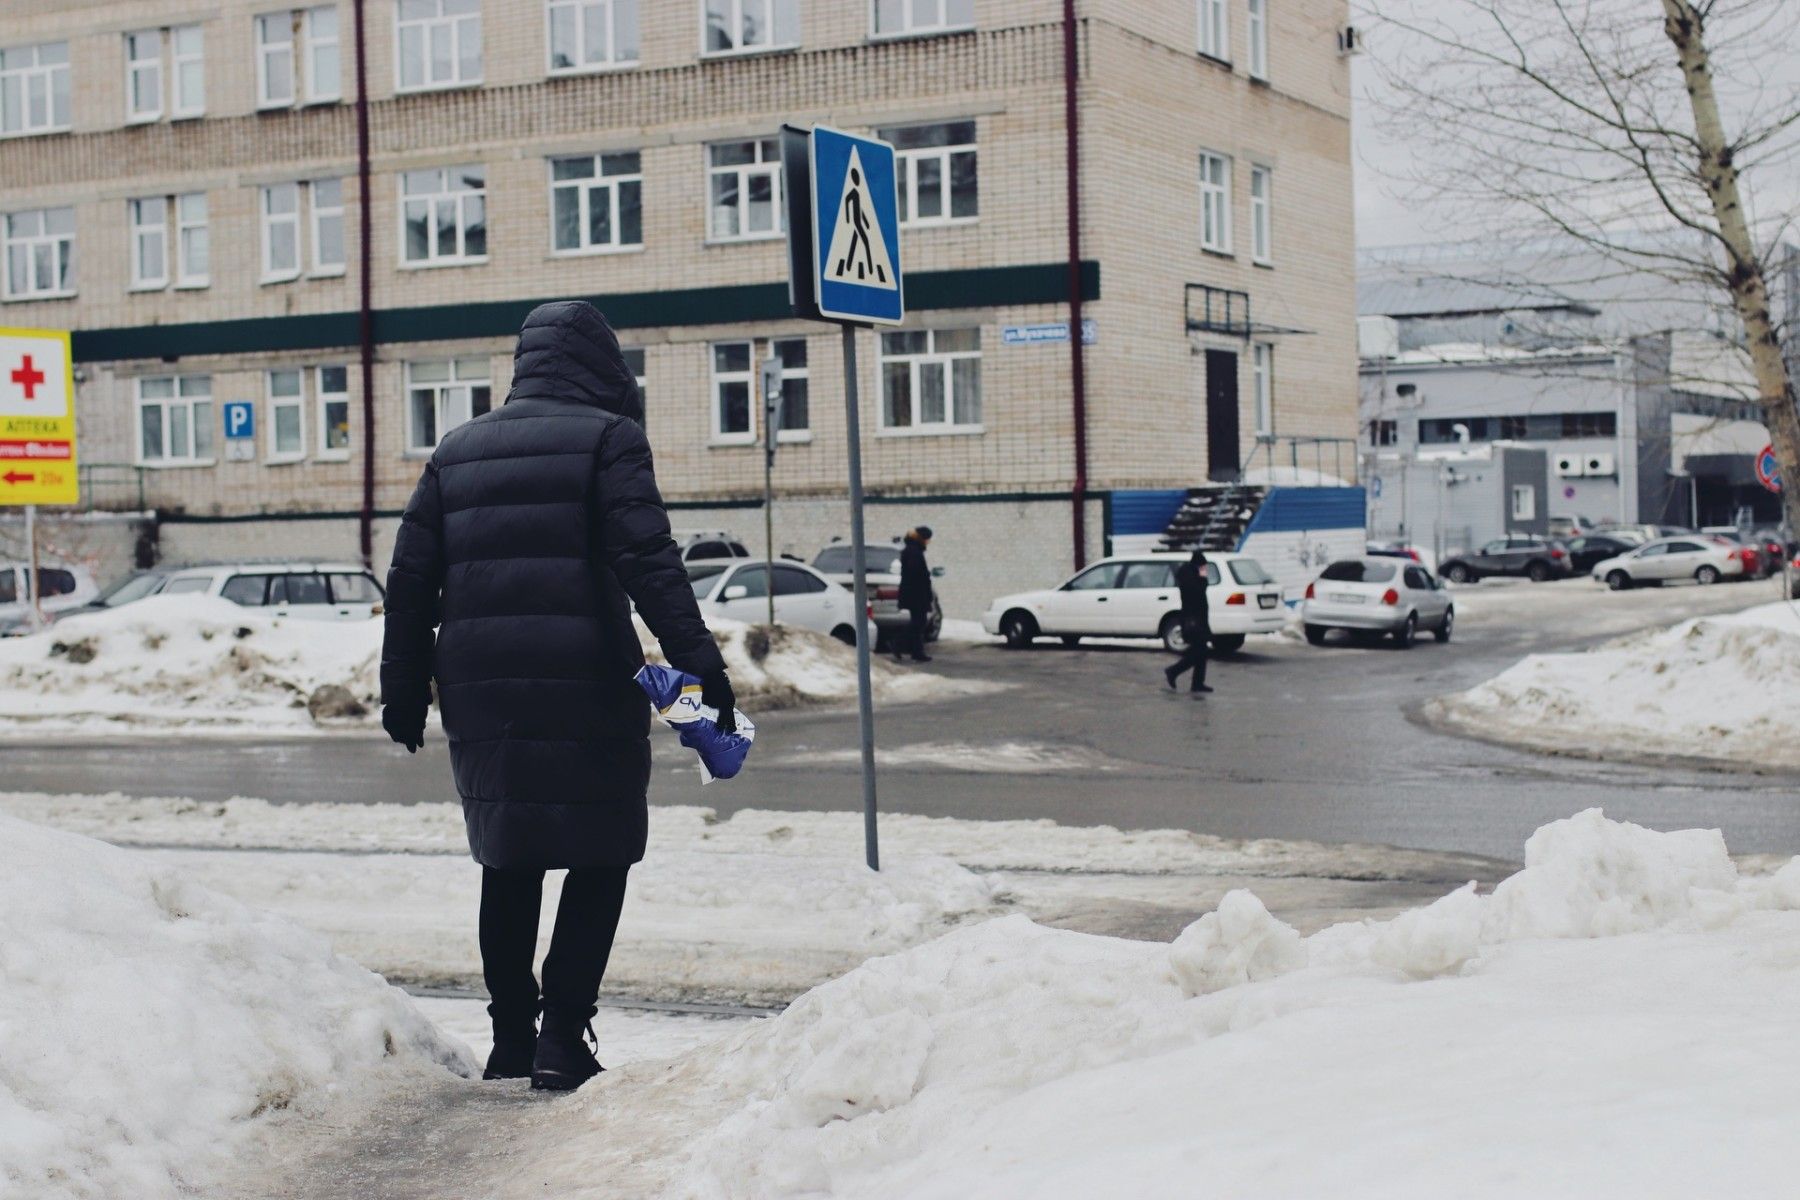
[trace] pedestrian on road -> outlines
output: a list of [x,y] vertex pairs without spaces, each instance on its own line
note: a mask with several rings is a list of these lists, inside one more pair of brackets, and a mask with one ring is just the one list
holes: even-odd
[[933,535],[929,526],[919,526],[906,534],[900,557],[899,607],[909,614],[909,624],[904,638],[895,638],[894,659],[902,662],[903,650],[910,648],[911,660],[920,664],[932,661],[926,653],[926,633],[933,602],[932,576],[926,560],[926,548]]
[[1181,600],[1180,620],[1186,647],[1185,654],[1164,672],[1169,688],[1175,689],[1180,675],[1185,671],[1192,670],[1191,693],[1211,693],[1214,689],[1205,683],[1211,633],[1208,594],[1208,562],[1202,549],[1196,549],[1189,561],[1176,568],[1175,577]]
[[[540,305],[524,320],[507,403],[444,433],[403,513],[388,580],[381,674],[384,728],[411,753],[421,744],[434,681],[473,858],[483,866],[479,937],[495,1040],[485,1079],[531,1078],[534,1089],[572,1090],[603,1069],[585,1043],[621,911],[629,867],[645,855],[650,770],[649,707],[633,677],[644,662],[630,612],[633,603],[672,665],[701,679],[703,703],[718,709],[720,728],[735,729],[735,703],[722,656],[698,610],[655,480],[640,396],[613,331],[598,310],[583,301]],[[540,988],[533,971],[543,877],[548,869],[567,869]]]

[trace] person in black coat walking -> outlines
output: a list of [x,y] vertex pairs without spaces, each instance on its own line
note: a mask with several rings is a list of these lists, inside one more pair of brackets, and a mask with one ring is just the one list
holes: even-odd
[[1181,625],[1187,648],[1182,657],[1164,672],[1169,688],[1175,689],[1180,675],[1185,671],[1192,670],[1191,691],[1195,693],[1209,693],[1215,690],[1205,683],[1211,631],[1207,589],[1209,580],[1208,562],[1202,550],[1196,549],[1191,558],[1176,569],[1175,576],[1181,599]]
[[[531,1077],[534,1088],[573,1089],[601,1069],[580,1035],[588,1030],[622,906],[628,869],[645,855],[650,761],[648,700],[633,678],[643,663],[632,604],[674,666],[703,680],[703,701],[719,710],[721,728],[735,728],[735,703],[722,656],[698,609],[658,491],[635,379],[604,316],[584,301],[540,305],[529,314],[518,337],[512,388],[505,404],[444,434],[401,517],[388,582],[381,674],[384,728],[411,753],[421,744],[434,681],[472,855],[483,867],[479,939],[495,1034],[486,1078]],[[540,991],[533,969],[542,884],[547,869],[567,869]]]
[[901,661],[903,649],[909,646],[912,660],[921,663],[931,662],[931,658],[926,654],[926,634],[933,601],[932,576],[926,560],[926,548],[933,536],[930,527],[919,526],[906,534],[900,557],[899,607],[909,613],[909,625],[904,640],[895,638],[894,653],[895,661]]

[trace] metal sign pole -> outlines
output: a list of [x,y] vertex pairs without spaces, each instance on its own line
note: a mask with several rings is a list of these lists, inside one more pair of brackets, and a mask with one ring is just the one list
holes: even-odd
[[848,453],[848,478],[853,556],[859,723],[866,859],[870,869],[879,871],[872,693],[871,640],[868,629],[867,563],[865,550],[864,497],[861,467],[856,327],[847,323],[842,326]]
[[34,631],[43,629],[44,619],[40,604],[41,580],[37,531],[37,505],[26,505],[25,510],[25,534],[28,547],[28,557],[29,567],[27,583],[29,594],[28,614],[31,627]]

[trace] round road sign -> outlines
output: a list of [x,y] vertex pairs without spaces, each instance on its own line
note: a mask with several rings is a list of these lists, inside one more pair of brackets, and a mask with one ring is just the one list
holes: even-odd
[[1759,483],[1771,492],[1780,493],[1782,489],[1782,484],[1772,445],[1764,446],[1756,457],[1755,472]]

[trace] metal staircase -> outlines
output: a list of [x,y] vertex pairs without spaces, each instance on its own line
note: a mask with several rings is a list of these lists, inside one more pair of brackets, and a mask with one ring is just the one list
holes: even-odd
[[1211,552],[1228,552],[1236,549],[1246,529],[1264,500],[1268,489],[1234,481],[1191,488],[1160,539],[1162,547],[1174,551],[1191,551],[1198,548]]

